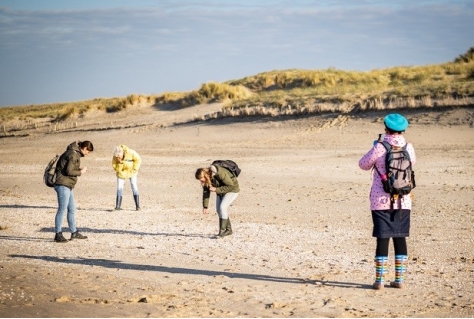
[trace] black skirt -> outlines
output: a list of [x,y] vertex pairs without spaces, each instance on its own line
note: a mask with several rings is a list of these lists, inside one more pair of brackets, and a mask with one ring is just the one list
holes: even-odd
[[373,232],[372,236],[378,238],[409,237],[410,223],[410,214],[411,210],[407,209],[398,209],[394,210],[372,210],[373,228]]

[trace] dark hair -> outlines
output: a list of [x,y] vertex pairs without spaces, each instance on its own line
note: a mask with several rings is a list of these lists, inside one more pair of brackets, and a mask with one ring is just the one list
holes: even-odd
[[388,132],[390,134],[401,134],[405,131],[395,131],[387,127],[386,123],[385,126],[385,128]]
[[81,141],[83,142],[79,142],[78,145],[80,149],[86,148],[89,152],[92,152],[94,149],[93,144],[89,141]]
[[211,178],[211,170],[208,168],[198,168],[195,174],[195,178],[199,180],[204,177],[205,181],[204,185],[208,187],[212,185]]

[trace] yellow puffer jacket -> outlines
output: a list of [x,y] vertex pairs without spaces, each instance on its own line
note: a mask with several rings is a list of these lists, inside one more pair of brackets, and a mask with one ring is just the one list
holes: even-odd
[[132,177],[137,174],[141,164],[141,158],[137,152],[133,150],[122,144],[120,146],[124,151],[124,156],[122,160],[118,160],[114,155],[112,161],[112,166],[116,173],[116,177],[123,179],[127,179]]

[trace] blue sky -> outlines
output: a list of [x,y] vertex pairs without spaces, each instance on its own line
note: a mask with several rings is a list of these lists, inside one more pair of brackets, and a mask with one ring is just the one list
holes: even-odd
[[321,0],[236,1],[232,0],[132,0],[0,0],[0,106],[25,105],[86,100],[101,97],[119,97],[134,94],[157,94],[173,91],[188,91],[197,89],[204,83],[211,81],[223,82],[274,70],[295,69],[335,69],[366,71],[387,67],[435,64],[451,61],[474,45],[474,0],[390,0]]

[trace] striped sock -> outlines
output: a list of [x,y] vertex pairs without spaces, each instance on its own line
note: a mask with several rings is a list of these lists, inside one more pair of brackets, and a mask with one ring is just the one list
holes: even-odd
[[402,283],[403,281],[403,274],[406,272],[408,257],[407,255],[395,255],[395,282],[398,283]]
[[388,256],[375,256],[374,262],[375,260],[376,277],[375,282],[378,283],[383,283],[384,281],[384,275],[386,274],[388,262]]

